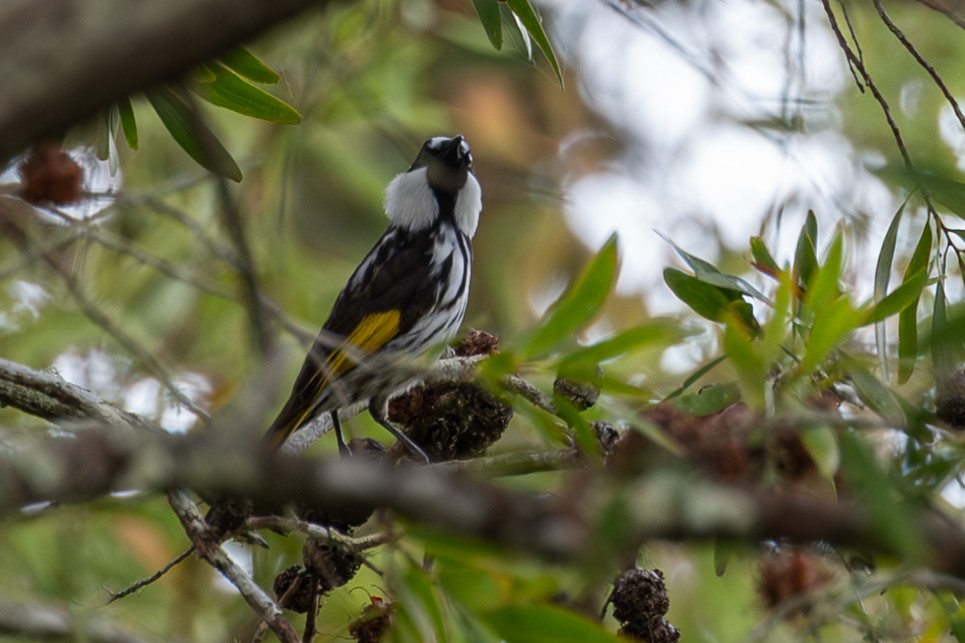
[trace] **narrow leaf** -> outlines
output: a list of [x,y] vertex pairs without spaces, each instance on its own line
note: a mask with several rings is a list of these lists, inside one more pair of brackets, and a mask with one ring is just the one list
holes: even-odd
[[664,273],[664,280],[673,293],[699,315],[712,321],[720,322],[732,299],[718,287],[702,281],[693,276],[674,268],[665,268]]
[[585,364],[596,365],[635,351],[656,346],[668,346],[684,338],[686,334],[678,323],[663,319],[655,319],[617,333],[603,339],[592,345],[571,352],[561,360],[559,368],[560,372],[568,372],[574,365]]
[[931,350],[933,365],[938,373],[946,376],[952,373],[956,367],[955,350],[949,350],[952,346],[952,342],[936,340],[936,337],[942,337],[947,335],[948,320],[946,314],[946,299],[943,284],[939,283],[936,288],[931,331]]
[[799,284],[804,290],[811,279],[818,266],[816,253],[817,235],[817,224],[813,213],[809,212],[806,223],[802,228],[798,240],[793,267],[793,273],[798,276]]
[[722,355],[703,365],[686,378],[684,382],[676,389],[664,398],[663,401],[668,401],[678,397],[684,393],[687,389],[728,358],[726,355]]
[[620,639],[606,631],[602,626],[575,612],[558,607],[543,605],[511,605],[483,615],[483,619],[507,641],[524,641],[528,643],[558,643],[564,641],[579,641],[583,643],[619,643]]
[[898,383],[906,383],[913,373],[918,354],[918,339],[917,316],[918,301],[917,299],[899,313],[898,330],[898,370],[897,379]]
[[488,39],[493,46],[497,51],[501,50],[503,42],[501,14],[497,0],[473,0],[473,5],[479,17]]
[[214,134],[204,123],[201,115],[192,111],[188,104],[167,87],[160,86],[145,93],[152,106],[166,128],[178,144],[201,166],[218,175],[239,182],[242,177],[241,171],[233,159]]
[[618,270],[618,259],[617,238],[614,234],[603,246],[571,288],[553,305],[538,331],[530,339],[523,352],[528,359],[544,355],[586,326],[601,309],[615,283]]
[[563,83],[562,72],[555,54],[544,30],[540,19],[528,0],[505,0],[506,3],[521,22],[549,62],[562,89]]
[[805,308],[813,314],[841,295],[839,284],[843,268],[843,234],[839,231],[833,239],[823,264],[815,267],[810,279],[805,282],[806,290]]
[[868,318],[864,321],[863,325],[881,322],[891,316],[899,313],[914,303],[917,303],[922,292],[928,281],[926,272],[922,271],[907,280],[900,286],[882,299],[870,309]]
[[137,150],[139,142],[138,139],[138,131],[135,117],[132,105],[128,96],[117,101],[117,105],[122,131],[128,146],[133,150]]
[[[905,200],[898,209],[893,217],[882,243],[877,262],[874,285],[874,301],[879,302],[886,296],[892,269],[899,225],[907,200]],[[888,370],[887,347],[887,336],[886,327],[883,321],[878,321],[875,327],[876,344],[880,366],[886,380],[889,379]]]
[[846,371],[859,397],[870,409],[889,422],[896,426],[904,426],[906,422],[906,416],[899,402],[890,389],[865,368],[857,364],[848,364]]
[[283,101],[246,81],[228,68],[215,63],[206,65],[203,69],[213,75],[213,81],[205,77],[191,84],[192,90],[201,98],[213,104],[247,116],[281,124],[295,124],[301,122],[302,116],[298,111]]
[[260,59],[245,48],[237,47],[221,55],[219,59],[223,64],[241,76],[255,82],[265,84],[274,84],[280,80],[280,76]]
[[805,353],[799,366],[802,373],[810,373],[823,362],[831,351],[835,348],[854,330],[859,326],[862,320],[862,313],[854,309],[847,297],[842,296],[818,310],[805,348]]
[[674,405],[692,416],[701,417],[715,413],[740,400],[740,389],[735,383],[723,383],[709,385],[702,388],[696,393],[683,395],[674,400]]
[[816,426],[804,429],[800,434],[802,444],[823,478],[827,480],[833,480],[838,471],[841,455],[836,433],[828,426]]
[[780,272],[780,268],[769,251],[762,238],[758,236],[753,236],[750,240],[751,253],[755,263],[758,267],[768,274],[775,275]]

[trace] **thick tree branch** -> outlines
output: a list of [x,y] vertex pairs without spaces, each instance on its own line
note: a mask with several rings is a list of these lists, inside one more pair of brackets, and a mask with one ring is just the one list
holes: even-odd
[[4,42],[4,56],[0,58],[0,80],[5,88],[0,97],[0,161],[7,159],[41,136],[54,135],[125,96],[177,76],[310,7],[324,5],[324,0],[147,0],[132,3],[127,0],[62,0],[52,3],[29,0],[7,0],[0,5],[0,42]]
[[94,643],[137,643],[146,639],[121,630],[103,618],[79,614],[76,609],[69,611],[64,609],[34,604],[0,602],[0,633],[25,638],[22,640],[79,640]]
[[[612,480],[605,472],[588,470],[584,482],[554,496],[512,491],[446,471],[441,467],[390,467],[362,459],[320,460],[266,454],[238,446],[238,440],[216,439],[218,431],[200,438],[139,434],[138,438],[89,430],[70,440],[52,440],[0,460],[0,515],[26,504],[48,500],[77,500],[95,497],[119,488],[166,489],[191,488],[208,497],[252,498],[259,511],[279,512],[294,503],[331,512],[362,507],[385,507],[408,519],[443,530],[554,559],[585,560],[597,556],[613,557],[653,539],[691,540],[715,537],[750,542],[765,538],[783,538],[800,542],[823,540],[833,544],[899,556],[965,579],[965,534],[955,525],[929,510],[919,510],[913,523],[920,552],[901,551],[860,504],[834,501],[788,492],[766,492],[694,479],[692,475],[675,471],[651,472],[630,483]],[[224,563],[213,549],[211,561],[224,572]],[[258,608],[269,617],[274,613],[269,602]],[[596,529],[607,524],[607,538],[599,539]],[[611,523],[615,511],[622,517],[618,524]]]

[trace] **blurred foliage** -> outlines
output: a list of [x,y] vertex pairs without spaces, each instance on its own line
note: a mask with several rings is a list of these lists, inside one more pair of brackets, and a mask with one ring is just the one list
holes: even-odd
[[[906,167],[876,103],[855,91],[844,94],[840,114],[854,147],[883,155],[877,174],[902,205],[887,212],[860,212],[832,227],[818,210],[796,219],[773,215],[746,247],[730,248],[708,234],[707,249],[667,240],[680,262],[663,270],[666,286],[689,310],[674,317],[653,317],[643,296],[615,291],[621,257],[639,251],[614,237],[592,252],[560,221],[568,173],[593,172],[623,145],[619,125],[604,122],[569,91],[581,81],[553,51],[536,12],[524,0],[364,0],[321,9],[199,70],[184,82],[120,102],[103,118],[100,174],[116,171],[121,191],[91,195],[91,207],[41,208],[24,213],[26,240],[0,239],[0,355],[37,368],[56,368],[68,379],[178,431],[201,423],[174,400],[145,361],[122,348],[121,333],[137,342],[199,406],[214,414],[242,410],[267,425],[303,357],[303,349],[356,264],[384,228],[382,190],[427,136],[460,132],[471,142],[486,205],[475,246],[475,273],[467,327],[486,328],[502,337],[502,350],[480,368],[493,387],[508,373],[520,373],[547,392],[558,374],[602,389],[599,403],[581,414],[557,396],[568,434],[544,410],[515,397],[516,418],[495,453],[576,443],[602,461],[593,422],[604,422],[648,439],[648,453],[675,475],[716,475],[701,470],[702,437],[670,429],[652,410],[668,408],[702,420],[684,428],[731,430],[711,423],[737,410],[751,418],[738,444],[760,462],[741,482],[858,498],[881,526],[882,537],[908,560],[916,560],[914,512],[932,506],[960,518],[962,444],[945,410],[964,395],[957,377],[965,359],[962,287],[965,202],[958,155],[936,115],[947,109],[939,92],[920,89],[924,73],[869,8],[846,4],[864,56],[916,163]],[[355,579],[323,599],[317,640],[345,640],[351,620],[383,599],[394,604],[394,641],[616,641],[614,618],[593,622],[615,569],[556,565],[411,527],[405,539],[377,550]],[[878,561],[875,574],[841,564],[795,614],[769,609],[759,547],[660,543],[648,544],[638,558],[665,572],[671,604],[667,617],[689,641],[902,640],[965,640],[962,608],[954,591],[911,581],[903,559]],[[85,506],[38,509],[0,527],[0,599],[97,608],[114,591],[159,568],[187,546],[177,521],[160,499],[124,496]],[[211,570],[191,558],[154,585],[98,611],[122,624],[164,640],[249,640],[257,625],[235,593]],[[248,394],[265,366],[256,348],[238,280],[238,258],[222,217],[227,202],[241,214],[262,295],[277,306],[271,317],[287,363],[261,404]],[[951,86],[965,82],[957,68],[965,41],[945,18],[909,3],[894,6],[894,17]],[[269,534],[270,550],[243,551],[263,586],[299,557],[299,539]],[[560,160],[559,141],[575,133],[603,128],[611,147]],[[509,487],[556,493],[574,480],[561,471],[500,480]],[[40,422],[6,409],[0,415],[10,442],[36,430]],[[887,231],[871,265],[859,262],[857,246],[879,222]],[[69,288],[43,258],[68,266],[77,286]],[[852,287],[857,273],[874,280],[873,294],[863,297]],[[365,417],[352,422],[353,433],[384,437]],[[793,251],[785,253],[774,241],[793,226]],[[602,528],[597,546],[605,553],[617,536]],[[94,302],[104,318],[91,321],[82,302]],[[863,552],[838,552],[825,558],[860,558]],[[332,439],[312,448],[334,454]],[[803,460],[806,476],[790,473]],[[716,465],[730,456],[712,450]]]

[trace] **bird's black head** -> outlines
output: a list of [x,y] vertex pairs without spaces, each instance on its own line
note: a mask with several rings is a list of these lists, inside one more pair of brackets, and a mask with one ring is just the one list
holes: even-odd
[[427,178],[431,187],[436,190],[449,193],[456,193],[464,187],[468,174],[472,168],[472,154],[468,144],[462,134],[451,138],[441,137],[436,137],[426,140],[409,170],[410,172],[423,167],[427,168]]

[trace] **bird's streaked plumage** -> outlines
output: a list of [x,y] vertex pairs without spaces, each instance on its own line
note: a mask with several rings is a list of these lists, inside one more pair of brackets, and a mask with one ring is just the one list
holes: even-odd
[[337,416],[338,409],[370,398],[372,416],[424,458],[424,454],[384,419],[385,396],[392,392],[391,378],[385,378],[393,356],[419,355],[431,347],[451,339],[459,329],[467,307],[472,263],[471,239],[476,230],[482,206],[480,185],[472,173],[472,154],[463,136],[427,139],[409,170],[396,176],[386,188],[385,211],[391,225],[362,261],[343,288],[295,380],[291,395],[265,436],[272,448],[279,448],[293,432],[322,413],[331,413],[341,447],[345,451]]

